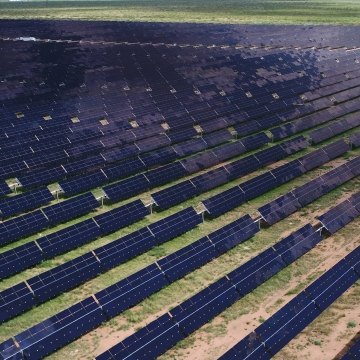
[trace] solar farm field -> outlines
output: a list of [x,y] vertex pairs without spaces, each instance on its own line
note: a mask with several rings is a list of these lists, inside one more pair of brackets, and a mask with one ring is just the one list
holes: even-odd
[[360,311],[360,28],[353,26],[240,25],[32,20],[0,20],[0,28],[0,340],[0,360],[63,359],[287,359],[357,359],[359,355]]

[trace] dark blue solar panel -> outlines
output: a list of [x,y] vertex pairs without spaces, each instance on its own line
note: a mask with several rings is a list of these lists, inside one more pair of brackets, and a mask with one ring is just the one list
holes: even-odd
[[24,174],[17,177],[18,182],[25,188],[28,189],[41,185],[45,185],[64,179],[66,175],[66,173],[63,167],[59,166],[51,169],[46,169],[39,171],[35,171]]
[[113,317],[144,299],[169,284],[166,277],[156,265],[152,264],[147,267],[103,290],[95,294],[96,297],[104,312],[109,318]]
[[178,179],[186,175],[186,170],[180,162],[175,162],[175,163],[163,166],[157,169],[152,170],[148,171],[145,175],[149,182],[151,187],[154,187],[162,185],[174,180]]
[[295,153],[299,151],[308,147],[309,146],[309,142],[302,136],[298,136],[290,140],[282,142],[280,145],[285,151],[288,155],[294,154]]
[[136,195],[150,188],[150,184],[147,178],[142,174],[140,174],[133,177],[105,187],[103,189],[109,199],[114,202],[126,199]]
[[324,164],[330,160],[329,156],[322,150],[324,149],[320,149],[314,151],[299,158],[300,161],[303,165],[306,170],[309,171]]
[[220,253],[224,253],[235,246],[247,240],[251,237],[255,235],[259,230],[259,223],[254,221],[249,215],[245,215],[239,219],[208,235],[209,239],[212,241],[216,248]]
[[262,166],[261,165],[257,158],[253,155],[251,155],[239,160],[231,162],[230,164],[224,166],[229,173],[231,179],[234,179],[250,173],[260,168]]
[[326,185],[324,181],[320,178],[316,178],[316,179],[310,181],[296,188],[292,191],[292,193],[300,204],[301,206],[305,206],[321,196],[325,193]]
[[165,164],[171,162],[177,158],[178,158],[178,156],[174,149],[172,147],[169,147],[161,149],[145,154],[142,154],[138,157],[142,160],[146,167],[150,167],[156,165]]
[[40,323],[17,335],[15,338],[20,347],[19,351],[23,351],[24,355],[28,358],[40,359],[51,353],[96,327],[106,320],[101,309],[93,298],[89,297],[52,317],[47,319]]
[[171,239],[176,237],[194,228],[202,222],[202,215],[197,213],[192,207],[189,207],[154,223],[149,225],[148,227],[155,237],[156,243],[160,244]]
[[285,150],[280,146],[282,145],[276,145],[266,149],[258,152],[254,155],[262,166],[264,166],[275,162],[287,156],[287,154]]
[[279,185],[277,181],[270,171],[265,173],[245,182],[241,183],[240,186],[245,195],[245,200],[249,200],[261,195],[270,190],[278,186]]
[[210,151],[190,157],[180,161],[185,168],[187,173],[190,174],[201,171],[202,170],[206,168],[209,168],[219,163],[219,161],[217,157]]
[[295,261],[295,260],[314,247],[318,243],[322,240],[320,231],[315,231],[309,224],[304,227],[292,233],[292,234],[273,246],[273,247],[281,256],[284,262],[288,265]]
[[34,306],[36,302],[33,294],[25,283],[25,281],[5,290],[0,292],[0,324],[23,312],[30,309]]
[[136,174],[136,173],[146,169],[146,167],[142,161],[138,158],[132,158],[134,159],[130,159],[126,160],[119,164],[109,167],[103,169],[104,172],[107,178],[111,181],[117,180],[126,177],[130,175]]
[[137,221],[143,218],[150,213],[141,200],[136,200],[132,202],[94,217],[94,219],[99,226],[102,234],[108,234],[112,232],[116,231]]
[[327,155],[328,155],[329,159],[333,159],[345,153],[349,150],[349,145],[342,140],[339,140],[339,141],[332,143],[322,148]]
[[0,196],[6,195],[11,193],[12,192],[10,188],[6,182],[1,180],[0,181]]
[[270,140],[266,134],[264,133],[260,133],[255,135],[249,136],[245,138],[240,139],[240,142],[243,144],[247,151],[250,151],[259,148],[264,145],[270,142]]
[[360,340],[358,339],[350,348],[347,352],[341,359],[342,360],[356,360],[360,358]]
[[357,157],[351,160],[347,163],[347,165],[351,171],[355,176],[360,175],[360,156]]
[[350,143],[352,146],[352,147],[356,148],[360,146],[360,132],[358,132],[353,134],[352,134],[350,138]]
[[151,195],[154,200],[156,204],[161,210],[169,208],[195,196],[198,194],[198,191],[191,181],[187,180],[180,183],[167,188],[158,192],[151,194]]
[[209,147],[205,141],[201,138],[196,138],[198,139],[192,139],[179,144],[174,145],[173,148],[176,152],[178,157],[184,157],[204,150],[208,148]]
[[225,213],[230,210],[231,210],[245,202],[245,194],[240,188],[236,186],[217,195],[211,197],[203,201],[205,207],[210,216],[214,218],[219,216]]
[[49,223],[47,219],[44,215],[39,209],[34,212],[27,214],[8,220],[4,222],[0,223],[0,245],[4,245],[15,241],[20,239],[23,237],[31,235],[47,227],[48,227]]
[[76,194],[90,190],[105,184],[108,180],[101,170],[100,170],[92,174],[84,175],[71,178],[68,180],[60,181],[59,184],[61,189],[62,189],[66,196],[70,196]]
[[164,258],[157,261],[158,264],[171,283],[184,276],[188,273],[200,267],[219,255],[214,246],[207,237],[201,239],[169,255]]
[[223,311],[229,306],[239,299],[239,294],[229,280],[224,277],[214,283],[170,311],[171,314],[185,334],[188,335],[209,321],[214,317]]
[[155,320],[145,327],[123,341],[97,357],[96,360],[111,360],[123,358],[144,360],[155,359],[185,337],[177,325],[170,316],[169,314],[164,314],[164,315]]
[[267,224],[272,225],[281,220],[285,218],[296,211],[302,207],[296,198],[292,193],[288,193],[268,203],[259,208],[258,209],[262,217],[266,222]]
[[95,208],[99,207],[99,203],[96,199],[92,193],[87,193],[77,197],[67,200],[61,202],[57,204],[47,207],[43,208],[42,210],[48,219],[50,223],[55,224],[61,223],[88,213],[95,209]]
[[100,263],[91,252],[85,254],[45,272],[31,278],[27,281],[35,295],[37,302],[44,302],[64,292],[69,290],[98,275],[101,271]]
[[40,263],[43,259],[43,254],[38,247],[35,242],[30,242],[10,250],[4,252],[0,254],[0,278],[4,278],[17,273],[36,264]]
[[329,232],[333,234],[360,215],[358,210],[354,206],[353,208],[352,204],[347,200],[329,210],[328,212],[318,217],[321,222]]
[[295,160],[271,170],[271,172],[276,179],[279,184],[282,184],[300,176],[306,172],[305,168],[303,166],[299,160]]
[[199,175],[191,179],[191,181],[194,185],[199,193],[202,193],[221,185],[227,183],[230,179],[229,174],[224,167],[221,167],[216,169],[208,171],[205,173],[201,175]]
[[25,212],[46,204],[55,199],[47,188],[43,188],[37,190],[0,200],[0,217],[4,218],[20,213]]
[[64,253],[70,250],[80,246],[97,238],[102,234],[99,227],[92,219],[88,219],[79,223],[40,238],[37,241],[44,254],[44,258],[48,259],[60,254]]
[[156,245],[154,236],[146,227],[137,231],[113,241],[108,244],[94,250],[94,252],[100,261],[102,268],[107,270],[112,268],[134,257],[143,253],[152,248]]
[[233,137],[229,131],[225,129],[208,134],[206,134],[203,136],[203,140],[207,143],[209,147],[212,147],[223,143],[232,139],[233,139]]
[[191,127],[190,128],[179,130],[172,131],[170,130],[167,134],[171,141],[171,143],[176,143],[181,142],[197,135],[198,134],[195,128]]
[[220,161],[224,161],[231,158],[239,155],[246,152],[246,150],[244,146],[239,140],[235,142],[230,143],[214,148],[212,151]]

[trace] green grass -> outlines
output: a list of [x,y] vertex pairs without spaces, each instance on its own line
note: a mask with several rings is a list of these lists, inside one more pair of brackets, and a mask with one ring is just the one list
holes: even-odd
[[92,20],[133,21],[180,22],[223,23],[272,24],[335,24],[360,25],[360,0],[305,0],[301,1],[271,0],[181,0],[174,1],[162,0],[128,0],[106,1],[51,1],[11,2],[0,0],[0,18],[29,19],[77,19]]

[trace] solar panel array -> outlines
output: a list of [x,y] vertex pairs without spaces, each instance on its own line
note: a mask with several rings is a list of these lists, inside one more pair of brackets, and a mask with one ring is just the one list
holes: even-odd
[[246,337],[221,357],[219,359],[232,359],[236,358],[247,359],[269,359],[273,356],[280,350],[292,339],[318,316],[360,278],[360,246],[317,279],[309,286]]
[[[299,158],[256,177],[246,181],[219,194],[211,197],[203,201],[204,206],[211,217],[217,217],[232,209],[281,185],[335,158],[345,153],[349,150],[349,146],[344,141],[340,140],[310,153]],[[271,152],[262,151],[260,155],[255,154],[254,156],[258,163],[251,161],[249,165],[253,170],[265,163],[271,162],[273,158],[278,160],[288,155],[282,147],[278,148],[270,148]],[[290,140],[285,148],[288,150],[293,146]],[[240,171],[245,172],[246,168],[242,167]],[[294,141],[297,143],[298,139]]]
[[[359,40],[353,28],[303,27],[183,24],[156,24],[89,22],[11,21],[1,20],[0,25],[2,64],[0,72],[0,246],[5,246],[0,255],[0,280],[35,266],[34,273],[28,276],[20,275],[5,281],[0,292],[0,323],[5,322],[152,249],[148,256],[163,252],[161,245],[192,230],[209,217],[215,218],[269,191],[280,191],[282,185],[325,165],[333,169],[259,208],[262,220],[270,226],[349,181],[353,184],[360,173],[359,142],[359,99],[360,95]],[[260,232],[260,220],[243,215],[238,219],[174,252],[74,305],[0,344],[0,359],[40,359],[247,240]],[[183,303],[98,358],[105,359],[129,357],[149,359],[162,353],[316,245],[322,237],[334,233],[359,215],[359,193],[321,215],[316,228],[308,224]],[[228,189],[204,199],[203,194],[226,184]],[[79,248],[81,255],[76,257],[67,251]],[[176,206],[169,216],[159,212]],[[91,251],[83,251],[86,244],[95,243]],[[238,186],[228,187],[247,176]],[[127,228],[146,217],[143,223]],[[109,235],[122,229],[121,235]]]
[[[265,251],[215,282],[124,340],[98,356],[97,360],[123,359],[127,358],[146,359],[155,359],[177,343],[185,338],[238,300],[246,295],[310,250],[322,240],[321,232],[311,225],[307,224]],[[315,289],[306,296],[302,292],[299,296],[301,305],[306,297],[307,301],[299,318],[290,301],[288,310],[278,316],[274,315],[275,322],[266,338],[261,338],[256,344],[265,352],[270,351],[270,356],[266,356],[259,352],[248,359],[270,358],[293,337],[325,309],[339,296],[359,279],[360,273],[359,246],[331,270],[320,277],[309,289]],[[273,343],[271,330],[275,333],[279,331],[279,325],[284,324],[288,329],[280,328],[282,337],[278,344],[269,350],[266,342],[267,338]],[[252,342],[239,345],[240,358],[246,358],[247,353],[253,354],[254,347]],[[309,311],[307,304],[311,304],[316,311]],[[358,198],[359,194],[352,196],[351,201]],[[234,358],[233,351],[229,356],[224,358]],[[289,324],[289,318],[293,321]],[[265,327],[266,321],[261,327]],[[250,341],[254,340],[250,335]],[[292,313],[296,315],[291,318]]]
[[348,181],[354,178],[359,174],[360,168],[360,158],[358,157],[350,161],[331,170],[323,175],[312,180],[298,187],[276,199],[258,208],[262,218],[267,224],[272,225],[326,194]]
[[360,341],[358,340],[356,341],[346,353],[342,358],[341,356],[341,360],[355,360],[359,358],[360,354]]

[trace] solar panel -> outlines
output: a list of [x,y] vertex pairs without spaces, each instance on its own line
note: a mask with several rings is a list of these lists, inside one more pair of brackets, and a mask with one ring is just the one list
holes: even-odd
[[352,134],[350,137],[350,143],[352,147],[356,148],[360,146],[360,132],[359,132]]
[[26,357],[33,358],[41,358],[81,336],[99,325],[106,320],[102,310],[92,296],[51,317],[17,335],[15,340],[20,345],[16,352],[22,352]]
[[197,213],[192,207],[189,207],[154,223],[149,225],[148,227],[151,232],[155,237],[156,244],[160,244],[178,236],[194,228],[202,222],[202,215]]
[[222,145],[213,149],[212,151],[219,160],[220,161],[224,161],[228,159],[232,158],[246,152],[246,150],[243,144],[239,141],[234,142]]
[[167,188],[151,194],[152,198],[154,199],[155,203],[159,209],[164,210],[191,198],[197,195],[198,191],[191,181],[187,180]]
[[165,165],[157,169],[152,170],[148,171],[145,175],[149,182],[151,187],[159,186],[182,177],[186,175],[186,170],[180,162],[176,162],[171,164]]
[[70,196],[93,189],[102,185],[108,181],[107,177],[105,176],[103,172],[100,170],[92,174],[84,175],[76,177],[73,177],[67,180],[61,181],[59,183],[60,188],[66,196]]
[[66,175],[66,173],[63,167],[59,166],[51,169],[46,169],[39,171],[35,171],[24,174],[17,177],[17,181],[26,189],[28,189],[42,185],[46,185],[64,179]]
[[327,155],[323,149],[319,149],[314,151],[299,158],[300,161],[303,165],[306,170],[309,171],[313,169],[322,165],[330,160],[329,156]]
[[292,193],[288,193],[268,203],[259,208],[258,209],[262,217],[268,225],[272,225],[285,218],[296,211],[302,207],[296,198]]
[[178,156],[174,149],[171,147],[167,147],[149,153],[143,154],[142,153],[139,157],[145,165],[147,167],[151,167],[155,165],[167,164],[168,163],[173,161],[178,158]]
[[170,282],[173,282],[205,264],[218,256],[218,254],[214,246],[207,237],[205,237],[157,261],[158,264]]
[[37,304],[44,302],[62,293],[75,287],[99,274],[101,270],[99,262],[94,255],[90,252],[57,266],[54,268],[44,272],[27,280],[27,282],[34,294]]
[[13,242],[22,238],[33,234],[39,231],[48,227],[49,223],[47,219],[44,215],[40,210],[36,210],[36,211],[8,220],[4,222],[0,223],[0,245],[4,245]]
[[46,188],[42,188],[37,190],[0,200],[0,217],[4,218],[34,209],[38,207],[46,204],[55,199],[54,198],[50,191]]
[[114,202],[126,199],[136,195],[150,188],[149,180],[142,174],[140,174],[127,179],[126,179],[114,184],[106,186],[103,189],[106,195],[110,200]]
[[296,198],[300,204],[301,206],[305,206],[321,196],[325,193],[325,188],[326,184],[324,182],[321,178],[317,178],[313,180],[312,180],[307,183],[296,188],[292,191],[292,193]]
[[204,150],[208,148],[208,144],[201,138],[196,138],[198,139],[192,139],[179,144],[174,144],[173,148],[179,157],[184,157]]
[[[239,299],[240,295],[235,289],[232,283],[225,277],[223,277],[200,292],[196,294],[170,311],[170,313],[179,326],[186,335],[188,335],[212,319],[212,318],[220,313]],[[161,341],[161,337],[160,339],[157,341]]]
[[269,172],[265,173],[245,182],[241,183],[240,186],[241,190],[244,192],[246,201],[261,195],[270,190],[278,186],[278,183],[275,177]]
[[302,136],[298,136],[290,140],[282,142],[280,145],[285,151],[288,155],[294,154],[295,153],[299,151],[308,147],[309,146],[309,142]]
[[244,158],[234,161],[229,164],[224,166],[224,167],[230,175],[230,179],[235,179],[242,176],[250,173],[260,168],[261,166],[260,162],[258,160],[254,155],[251,155]]
[[98,238],[101,234],[100,228],[92,219],[88,219],[76,224],[67,227],[54,233],[42,237],[37,240],[37,242],[42,250],[44,258],[49,259],[55,256],[66,252]]
[[67,221],[74,218],[79,216],[84,215],[99,207],[99,203],[96,199],[92,193],[87,193],[68,200],[66,200],[42,209],[43,212],[48,219],[51,224],[56,224]]
[[285,150],[280,146],[282,145],[276,145],[266,149],[258,152],[254,154],[254,155],[259,162],[261,166],[265,166],[269,164],[273,163],[287,156],[287,154]]
[[198,192],[202,193],[207,191],[220,185],[227,183],[230,179],[229,173],[228,173],[224,167],[221,167],[216,169],[208,171],[205,173],[201,175],[199,175],[191,179],[191,181],[195,186]]
[[185,169],[188,174],[191,174],[213,166],[219,163],[219,161],[215,154],[210,151],[201,154],[195,155],[191,157],[181,160],[181,162]]
[[102,234],[108,234],[118,230],[142,219],[150,213],[141,200],[136,200],[132,202],[112,210],[103,213],[94,217],[95,222],[100,226],[100,230]]
[[154,264],[152,264],[130,276],[95,294],[96,298],[107,317],[111,318],[139,302],[165,286],[169,284],[163,272]]
[[0,196],[6,195],[11,193],[12,192],[10,188],[6,182],[0,180]]
[[0,254],[0,260],[1,258],[0,267],[0,278],[2,279],[22,271],[23,270],[41,262],[43,259],[43,253],[39,248],[34,241],[22,245],[15,248],[4,252]]
[[234,138],[233,137],[229,131],[225,129],[211,133],[203,135],[203,140],[207,143],[209,147],[213,147],[217,145],[221,144],[230,140]]
[[250,136],[240,139],[240,141],[244,146],[247,151],[250,151],[259,148],[264,145],[270,142],[270,140],[266,134],[264,133],[260,133],[255,135]]
[[137,173],[146,169],[146,167],[142,161],[138,158],[131,158],[133,159],[128,159],[116,165],[104,168],[103,171],[107,178],[111,181],[117,180]]
[[350,222],[360,215],[359,211],[347,200],[332,208],[326,213],[318,217],[318,218],[326,229],[332,234],[336,232]]
[[[118,358],[123,358],[150,359],[154,359],[163,353],[168,349],[184,338],[184,335],[168,313],[158,318],[142,329],[126,339],[127,340],[114,346],[107,351],[96,357],[96,360],[112,360]],[[159,345],[158,338],[161,337],[162,341]]]
[[360,354],[360,340],[358,339],[348,350],[341,359],[342,360],[355,360],[359,358]]
[[261,230],[259,228],[259,223],[254,221],[249,215],[245,215],[239,219],[208,235],[209,238],[215,246],[216,250],[220,253],[225,253],[230,249],[243,242],[247,240]]
[[0,292],[0,324],[23,312],[33,307],[36,302],[34,297],[28,286],[23,282],[9,288]]
[[345,153],[349,150],[349,145],[342,140],[339,140],[339,141],[332,143],[324,147],[323,148],[324,152],[328,155],[329,159],[334,159]]
[[108,244],[94,250],[95,254],[100,261],[102,268],[106,270],[110,269],[136,256],[141,254],[152,248],[156,245],[154,236],[148,228],[143,228],[139,230],[113,241]]

